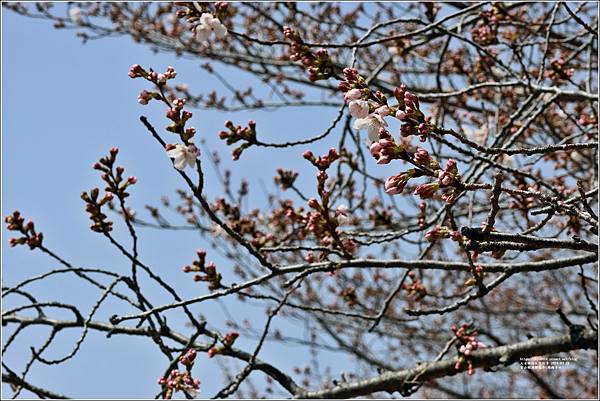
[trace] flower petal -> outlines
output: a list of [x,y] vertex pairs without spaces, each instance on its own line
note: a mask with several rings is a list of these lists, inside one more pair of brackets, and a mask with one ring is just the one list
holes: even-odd
[[179,157],[174,160],[174,167],[179,170],[182,171],[185,169],[186,163],[186,159],[183,157]]

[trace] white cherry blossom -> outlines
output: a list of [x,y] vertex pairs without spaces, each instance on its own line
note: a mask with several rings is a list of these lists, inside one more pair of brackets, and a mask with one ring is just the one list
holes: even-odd
[[388,125],[381,115],[376,113],[372,113],[363,118],[356,119],[354,123],[354,128],[358,130],[367,129],[368,134],[368,138],[367,143],[370,146],[371,143],[379,139],[379,129],[382,128],[387,127]]
[[209,13],[203,13],[200,18],[199,23],[195,29],[196,38],[201,41],[206,41],[214,31],[215,36],[219,39],[224,38],[228,33],[226,28],[220,21],[220,20]]
[[347,205],[341,205],[336,208],[335,215],[339,223],[339,224],[343,224],[348,220],[349,216],[348,217],[349,209]]
[[196,157],[199,155],[199,151],[195,145],[191,144],[187,146],[182,144],[177,144],[166,152],[169,157],[173,159],[173,163],[175,168],[181,171],[185,169],[186,165],[193,167],[196,161]]
[[72,22],[76,24],[80,24],[82,21],[82,13],[80,8],[75,6],[74,6],[69,9],[69,15]]
[[358,99],[360,100],[354,100],[349,103],[349,110],[351,115],[356,118],[365,118],[369,113],[369,105],[368,101]]

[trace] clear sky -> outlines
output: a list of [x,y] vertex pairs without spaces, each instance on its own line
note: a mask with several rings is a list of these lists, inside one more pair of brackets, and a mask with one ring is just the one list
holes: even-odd
[[[163,107],[157,104],[142,106],[136,102],[137,93],[147,85],[127,77],[128,68],[135,63],[161,71],[173,64],[178,72],[177,83],[187,82],[197,92],[220,87],[198,67],[199,61],[176,59],[170,55],[156,54],[125,37],[89,41],[84,46],[73,30],[55,30],[49,21],[25,18],[3,9],[2,22],[2,96],[2,180],[2,217],[17,209],[26,217],[35,220],[37,230],[45,233],[45,245],[75,265],[107,267],[115,271],[129,271],[130,265],[103,237],[88,230],[89,222],[80,193],[102,183],[92,165],[114,145],[120,148],[119,160],[129,174],[137,176],[138,184],[131,191],[131,205],[145,217],[143,206],[148,203],[158,205],[162,195],[174,196],[174,190],[185,186],[160,147],[137,120],[144,113],[157,128],[167,126]],[[149,341],[118,336],[108,340],[98,333],[90,333],[79,355],[59,367],[34,366],[27,378],[33,383],[75,397],[153,397],[160,388],[154,383],[166,367],[165,360]],[[312,136],[322,131],[338,111],[333,108],[322,111],[299,110],[228,115],[196,110],[191,123],[198,129],[197,140],[201,137],[227,160],[230,150],[216,136],[227,118],[244,125],[251,117],[256,120],[265,140],[292,139]],[[195,248],[206,246],[198,236],[184,233],[141,230],[140,257],[187,297],[207,292],[205,285],[191,282],[191,277],[181,273],[181,267],[193,260]],[[300,147],[279,152],[246,152],[234,166],[234,182],[246,177],[255,186],[250,201],[258,206],[266,202],[259,183],[270,186],[277,166],[303,168],[307,165],[300,155],[305,149]],[[7,286],[60,266],[40,253],[28,251],[27,247],[9,248],[6,243],[11,236],[3,227],[2,249],[3,285]],[[100,295],[89,285],[64,276],[30,288],[40,301],[59,300],[81,305],[85,314]],[[30,328],[5,355],[7,363],[19,372],[29,357],[29,346],[40,347],[50,330]],[[210,397],[223,385],[223,379],[213,363],[203,354],[194,370],[203,383],[201,396]],[[260,354],[266,360],[283,368],[307,362],[306,352],[268,345]],[[80,329],[60,333],[60,339],[46,354],[50,359],[66,355],[80,334]],[[221,330],[226,319],[217,303],[207,304],[192,309],[210,318]],[[247,307],[234,310],[236,321],[248,318],[260,329],[265,315]],[[115,313],[131,312],[122,304],[108,302],[97,312],[96,320],[105,319]],[[221,194],[213,173],[208,169],[207,195],[211,200]],[[150,291],[156,305],[170,301],[163,293]],[[314,172],[306,169],[299,183],[313,183]],[[209,255],[225,272],[230,266],[209,250]],[[331,145],[325,141],[310,148],[318,153]],[[8,297],[5,308],[21,303],[21,299]],[[176,330],[186,332],[175,316],[171,322]],[[239,342],[252,350],[255,339]],[[239,77],[240,88],[249,85],[247,78]],[[253,374],[256,383],[263,383],[263,378]],[[273,326],[285,327],[279,318]],[[58,312],[55,316],[69,317]]]

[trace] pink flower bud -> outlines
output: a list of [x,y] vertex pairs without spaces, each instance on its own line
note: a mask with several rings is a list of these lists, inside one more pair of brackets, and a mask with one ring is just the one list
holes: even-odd
[[439,184],[443,186],[447,186],[451,185],[453,181],[453,177],[445,171],[439,170],[438,171],[438,180]]
[[177,99],[173,101],[173,106],[174,104],[175,108],[182,109],[185,104],[185,99],[179,98],[177,98]]
[[388,139],[380,139],[380,140],[371,144],[370,149],[372,156],[377,159],[377,164],[388,164],[391,160],[395,158],[397,153],[397,146],[392,140]]
[[344,96],[344,100],[347,102],[349,102],[360,99],[362,95],[362,91],[360,89],[356,89],[356,88],[348,91]]
[[318,57],[322,58],[326,58],[328,55],[328,54],[327,50],[323,48],[319,48],[315,53]]
[[167,109],[166,117],[171,120],[175,121],[178,119],[179,115],[179,113],[177,109],[176,108],[172,108],[168,110]]
[[190,138],[194,136],[196,132],[196,129],[194,127],[190,127],[185,130],[186,135]]
[[169,66],[168,66],[164,75],[168,78],[166,79],[172,79],[176,77],[177,73],[174,68],[175,67]]
[[417,150],[414,155],[414,159],[416,164],[428,166],[429,162],[430,162],[431,158],[428,152],[423,148],[419,146],[417,146]]
[[395,195],[401,193],[408,182],[412,175],[409,171],[404,173],[402,173],[389,177],[386,181],[384,186],[385,188],[385,192],[391,195]]
[[167,81],[167,77],[166,75],[161,73],[162,74],[158,74],[156,78],[156,82],[159,84],[165,84]]
[[319,205],[318,201],[314,198],[312,198],[308,200],[308,206],[312,208],[313,209],[319,209]]
[[422,184],[416,187],[414,193],[416,195],[418,195],[423,199],[431,198],[439,188],[439,184],[434,182],[435,183],[423,184]]
[[133,64],[135,65],[132,65],[129,71],[128,76],[131,78],[136,78],[142,76],[144,71],[142,67],[138,64]]
[[400,87],[396,87],[394,90],[394,96],[398,101],[403,100],[405,91],[405,85],[401,85]]

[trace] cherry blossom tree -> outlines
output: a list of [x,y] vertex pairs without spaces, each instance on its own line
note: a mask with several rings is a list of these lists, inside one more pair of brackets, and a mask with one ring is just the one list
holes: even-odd
[[[23,354],[25,369],[3,364],[3,382],[11,384],[16,397],[24,389],[43,397],[60,397],[63,389],[43,389],[27,378],[32,365],[55,369],[76,356],[92,330],[108,334],[108,341],[117,336],[137,336],[165,359],[153,382],[157,397],[250,397],[331,398],[371,397],[468,398],[474,397],[597,398],[598,70],[598,4],[591,2],[499,3],[495,2],[289,3],[170,3],[71,3],[60,11],[51,3],[7,3],[2,6],[22,15],[51,21],[57,29],[73,29],[83,41],[112,36],[128,36],[141,45],[174,55],[172,66],[140,65],[134,59],[128,76],[145,86],[136,100],[146,108],[165,110],[164,122],[139,115],[140,129],[164,149],[165,167],[173,168],[185,189],[158,204],[150,202],[144,211],[131,208],[129,194],[138,181],[119,164],[119,149],[113,148],[93,166],[103,184],[80,195],[94,231],[120,252],[131,270],[80,266],[68,259],[68,249],[54,250],[52,236],[17,210],[5,218],[11,246],[25,246],[54,260],[60,267],[3,288],[3,298],[18,297],[21,306],[3,310],[4,350],[10,348],[28,326],[43,326],[51,329],[43,345]],[[137,246],[145,230],[186,230],[203,238],[206,248],[189,251],[189,264],[174,274],[187,274],[200,288],[195,294],[184,293],[145,261]],[[235,112],[266,110],[284,114],[291,108],[321,109],[322,132],[303,132],[300,139],[262,129],[260,120],[237,121]],[[92,308],[37,299],[31,287],[58,275],[71,275],[91,285]],[[207,320],[198,315],[198,305],[217,300],[228,302],[237,320],[245,318],[235,304],[260,304],[265,315],[259,328]],[[245,155],[262,152],[273,180],[265,205],[247,205],[248,193],[259,190],[243,178]],[[301,344],[307,353],[290,371],[268,360],[261,351],[268,343]],[[202,59],[202,75],[221,82],[226,93],[205,92],[201,80],[176,73],[178,56]],[[197,376],[194,366],[207,361],[238,361],[213,374],[227,382],[217,394],[204,394],[201,382],[215,378]],[[193,113],[200,108],[224,112],[223,131],[208,134]],[[81,333],[68,354],[54,359],[46,356],[61,331]],[[268,164],[269,154],[292,149],[303,169]],[[577,359],[560,369],[542,371],[529,363],[561,357]],[[288,333],[273,329],[275,320],[302,322],[309,334],[302,338],[290,325]],[[110,320],[95,320],[95,314],[110,298],[119,301]],[[341,373],[319,368],[348,355],[354,363]],[[214,154],[201,148],[205,134],[219,136],[222,146]],[[258,83],[245,89],[225,73],[233,69]],[[145,284],[150,280],[171,298],[158,304]],[[207,174],[222,176],[222,189],[205,187]],[[130,237],[124,241],[112,233],[116,226],[124,227]],[[180,327],[166,318],[176,313],[188,323]],[[290,122],[290,131],[302,130],[301,122]],[[301,185],[297,177],[309,177],[310,185]],[[218,254],[227,264],[211,262]],[[222,153],[231,154],[231,161],[222,161]]]

